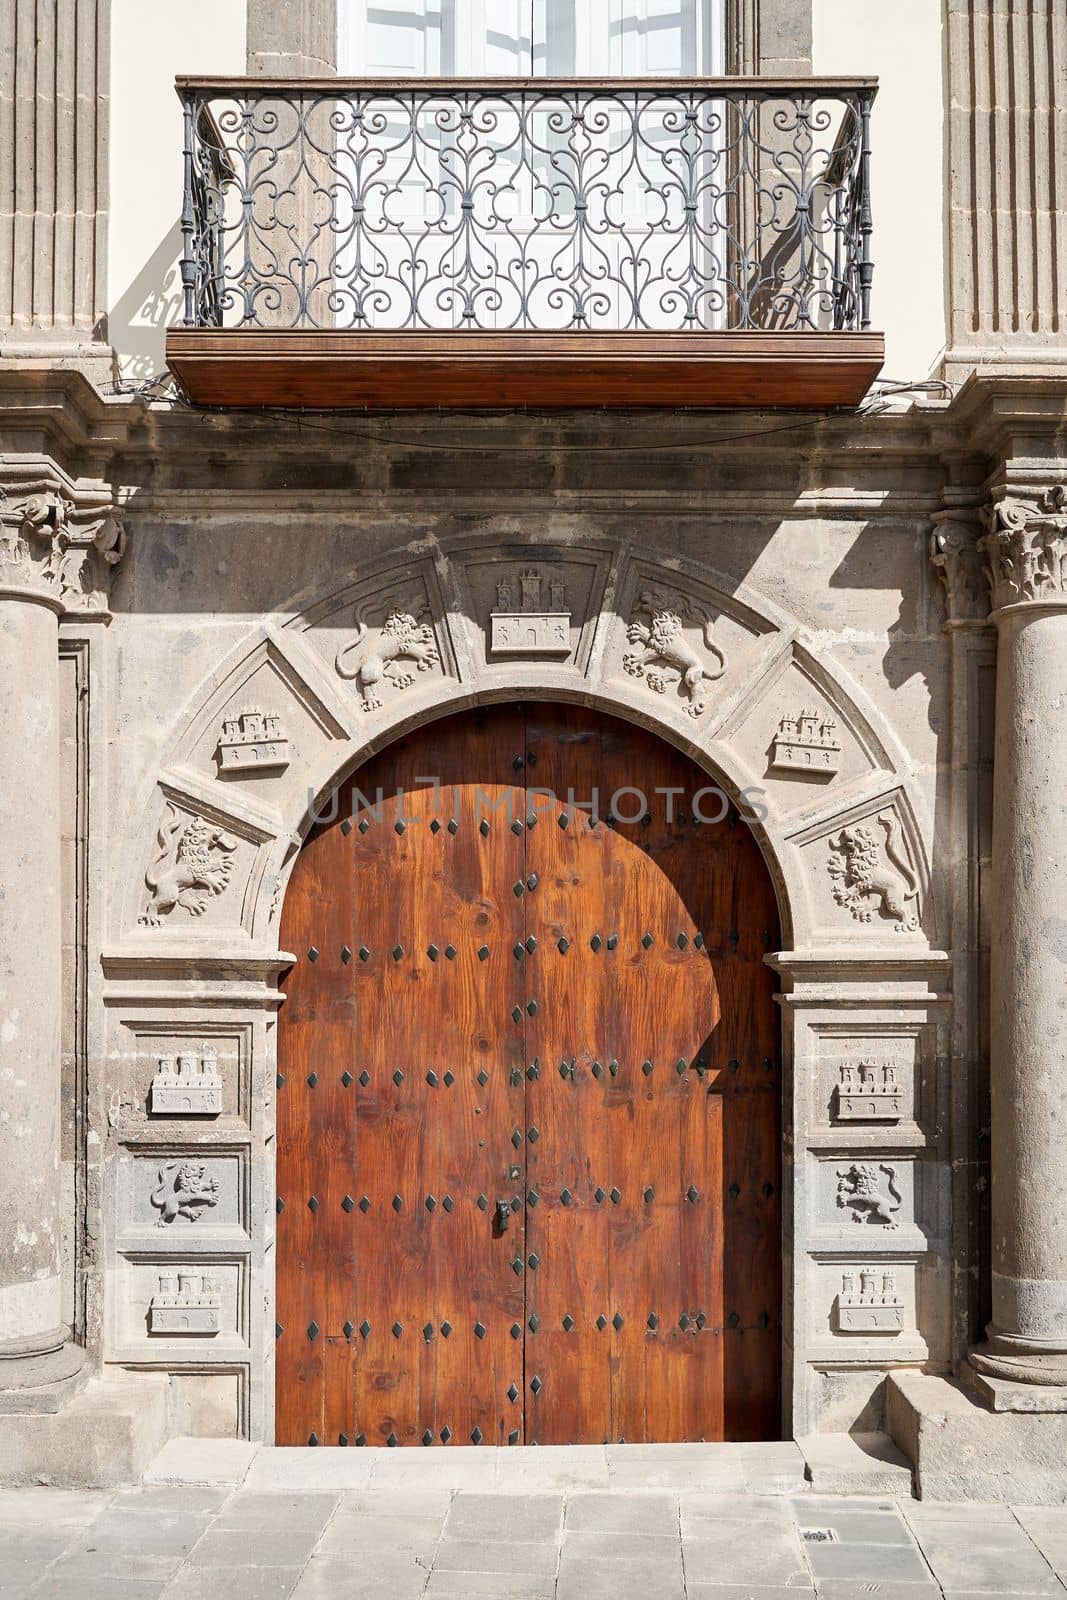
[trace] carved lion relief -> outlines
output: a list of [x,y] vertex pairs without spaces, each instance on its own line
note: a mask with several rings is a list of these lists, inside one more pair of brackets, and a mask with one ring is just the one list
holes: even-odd
[[150,1195],[151,1204],[162,1213],[155,1226],[163,1227],[173,1223],[180,1216],[192,1222],[198,1221],[203,1207],[213,1207],[218,1204],[219,1183],[216,1177],[207,1178],[205,1164],[192,1162],[180,1163],[176,1161],[167,1164],[159,1169],[157,1185]]
[[853,1223],[876,1223],[894,1229],[898,1226],[896,1215],[902,1205],[902,1194],[896,1183],[896,1172],[893,1167],[885,1164],[853,1163],[846,1167],[837,1169],[837,1204],[839,1208],[850,1210]]
[[375,627],[369,619],[374,606],[361,604],[355,609],[356,635],[338,650],[335,659],[335,669],[342,678],[356,681],[361,693],[363,711],[379,710],[383,703],[380,697],[384,686],[391,685],[394,690],[404,690],[415,682],[415,673],[404,669],[403,662],[412,662],[417,672],[424,672],[439,663],[440,658],[433,626],[421,620],[429,611],[428,605],[414,614],[395,607],[389,610],[382,624]]
[[842,828],[837,838],[827,840],[832,854],[827,864],[834,900],[859,921],[870,922],[878,912],[894,922],[898,931],[909,932],[918,929],[918,879],[908,860],[900,821],[894,812],[878,816],[876,820],[884,832],[884,839],[879,839],[873,821],[867,821]]
[[180,906],[192,916],[202,916],[211,897],[222,894],[229,884],[233,866],[233,855],[240,841],[220,827],[195,816],[186,819],[169,803],[166,814],[157,834],[157,850],[144,876],[150,899],[138,921],[145,926],[159,926],[161,918]]
[[[646,682],[655,693],[663,694],[673,686],[686,698],[686,713],[696,719],[705,713],[709,702],[706,686],[722,676],[726,665],[725,656],[711,638],[712,618],[706,609],[682,594],[672,591],[646,589],[636,598],[627,630],[627,639],[634,649],[624,655],[622,664],[627,673]],[[685,621],[694,621],[700,624],[705,649],[713,659],[712,664],[705,663],[684,634]]]

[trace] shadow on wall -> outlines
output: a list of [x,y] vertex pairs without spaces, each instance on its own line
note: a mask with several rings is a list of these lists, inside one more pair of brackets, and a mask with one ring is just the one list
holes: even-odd
[[166,328],[180,319],[182,308],[182,288],[180,274],[182,238],[177,217],[133,281],[111,310],[108,321],[110,342],[115,350],[119,374],[126,381],[144,381],[166,373],[164,348]]

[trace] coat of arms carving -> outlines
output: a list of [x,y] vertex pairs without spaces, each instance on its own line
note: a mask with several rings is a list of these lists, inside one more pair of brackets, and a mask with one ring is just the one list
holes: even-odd
[[[722,676],[726,665],[724,654],[711,638],[712,618],[707,610],[683,595],[668,591],[644,590],[634,603],[626,638],[635,648],[624,655],[622,664],[627,673],[645,681],[654,692],[663,694],[674,685],[686,700],[686,713],[694,718],[702,716],[709,706],[707,686]],[[685,624],[689,620],[700,625],[705,649],[714,660],[708,665],[685,636]]]
[[868,821],[842,828],[837,838],[828,841],[832,854],[828,863],[834,901],[847,909],[856,920],[870,923],[878,911],[895,923],[898,931],[909,932],[918,929],[918,879],[908,860],[899,818],[893,813],[876,818],[886,837],[880,841],[872,821]]
[[144,926],[158,926],[163,917],[179,905],[192,916],[202,916],[212,896],[221,895],[229,884],[238,839],[220,827],[196,816],[184,820],[173,805],[169,805],[157,835],[157,851],[144,876],[150,899],[138,921]]
[[503,577],[496,583],[496,606],[490,615],[489,649],[492,655],[527,656],[566,656],[571,650],[571,614],[566,604],[565,586],[561,576],[550,573],[547,577],[536,569],[527,569],[519,575],[517,586],[510,577]]
[[335,659],[335,669],[342,678],[356,681],[361,693],[363,710],[367,712],[382,708],[381,690],[387,683],[397,690],[408,688],[415,682],[415,673],[406,669],[404,662],[412,662],[417,672],[426,672],[440,660],[433,626],[421,620],[430,610],[425,605],[417,613],[405,612],[396,607],[389,610],[382,625],[374,626],[369,619],[373,605],[364,604],[355,608],[356,635],[338,650]]

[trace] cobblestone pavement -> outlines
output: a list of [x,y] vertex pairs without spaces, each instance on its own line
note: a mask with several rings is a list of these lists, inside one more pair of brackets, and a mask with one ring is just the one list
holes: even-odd
[[1067,1594],[1067,1510],[967,1506],[796,1494],[743,1494],[712,1490],[622,1488],[492,1493],[412,1487],[400,1481],[394,1487],[322,1491],[161,1484],[100,1494],[42,1488],[0,1491],[0,1597],[41,1600],[396,1600],[449,1596],[470,1600],[783,1600],[788,1592],[845,1600],[874,1596],[875,1600],[1057,1596]]

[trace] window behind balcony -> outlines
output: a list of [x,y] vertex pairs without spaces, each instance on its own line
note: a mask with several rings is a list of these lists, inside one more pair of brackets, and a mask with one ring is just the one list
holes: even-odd
[[357,76],[658,76],[673,77],[722,73],[725,47],[724,0],[339,0],[338,70],[343,74]]

